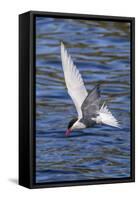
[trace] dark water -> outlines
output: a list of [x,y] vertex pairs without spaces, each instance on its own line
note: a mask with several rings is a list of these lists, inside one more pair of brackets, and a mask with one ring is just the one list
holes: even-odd
[[[87,21],[80,20],[44,18],[37,18],[36,25],[36,32],[37,36],[36,41],[36,90],[36,175],[36,182],[45,182],[94,179],[107,178],[117,178],[130,176],[130,33],[130,28],[128,23]],[[67,92],[65,85],[61,63],[60,54],[60,41],[63,41],[74,62],[82,75],[87,89],[91,90],[96,83],[100,83],[101,87],[101,95],[103,99],[109,99],[108,104],[113,113],[121,122],[121,129],[105,126],[98,125],[92,128],[79,131],[74,131],[70,137],[65,137],[65,132],[69,121],[76,115],[76,111],[74,107],[71,99]]]

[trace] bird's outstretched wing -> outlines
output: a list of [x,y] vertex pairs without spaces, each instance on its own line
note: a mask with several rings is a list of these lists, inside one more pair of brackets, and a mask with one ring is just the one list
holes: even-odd
[[75,105],[78,115],[79,120],[81,117],[82,119],[82,113],[81,108],[82,104],[87,96],[88,94],[86,88],[85,88],[83,80],[79,72],[79,71],[73,63],[73,62],[70,55],[67,52],[63,43],[61,43],[61,57],[62,63],[64,74],[65,80],[69,95],[70,95]]
[[89,118],[96,117],[97,113],[99,110],[100,96],[100,92],[99,85],[96,85],[93,89],[88,95],[84,101],[81,108],[82,110],[83,117],[86,118],[84,117]]

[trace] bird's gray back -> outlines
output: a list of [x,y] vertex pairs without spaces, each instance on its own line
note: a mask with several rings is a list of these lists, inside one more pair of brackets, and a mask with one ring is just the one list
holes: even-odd
[[96,117],[97,113],[96,115],[97,111],[99,111],[100,95],[99,85],[96,85],[93,89],[88,95],[84,101],[81,108],[82,110],[84,120],[85,119],[89,119],[89,118],[91,119],[92,117]]
[[88,128],[93,126],[97,123],[95,121],[90,118],[83,118],[79,121],[82,122],[84,124],[86,124],[84,125]]

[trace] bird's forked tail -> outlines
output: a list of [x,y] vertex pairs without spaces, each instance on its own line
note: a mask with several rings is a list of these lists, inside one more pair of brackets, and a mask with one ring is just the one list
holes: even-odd
[[119,122],[117,120],[112,114],[107,107],[107,105],[105,105],[105,102],[100,109],[98,113],[100,115],[96,118],[99,118],[100,122],[107,125],[115,127],[120,128]]

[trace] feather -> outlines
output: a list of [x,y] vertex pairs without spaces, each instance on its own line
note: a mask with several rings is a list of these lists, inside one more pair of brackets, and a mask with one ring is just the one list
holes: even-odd
[[112,114],[107,107],[107,105],[105,105],[105,102],[100,109],[101,110],[97,113],[99,114],[96,119],[97,121],[97,123],[101,123],[111,126],[115,127],[120,128],[119,122],[117,120]]
[[83,102],[87,96],[87,94],[88,94],[86,89],[82,78],[79,72],[79,71],[73,63],[73,62],[70,55],[68,54],[66,49],[65,48],[64,44],[61,41],[61,57],[62,63],[64,74],[66,84],[68,91],[68,92],[74,103],[78,114],[78,118],[82,118],[82,115],[81,106]]

